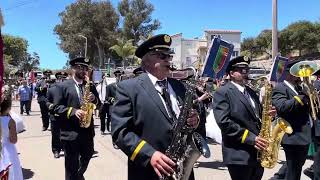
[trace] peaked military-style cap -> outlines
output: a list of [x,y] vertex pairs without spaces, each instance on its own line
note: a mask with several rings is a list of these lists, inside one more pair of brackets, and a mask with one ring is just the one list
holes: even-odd
[[135,54],[137,57],[141,58],[146,54],[151,51],[163,51],[171,54],[175,53],[170,49],[170,46],[172,42],[172,40],[170,36],[166,34],[161,34],[154,36],[144,42],[136,49]]
[[71,66],[80,65],[87,66],[88,68],[90,63],[89,59],[82,57],[77,57],[69,61],[69,63]]
[[120,75],[124,74],[124,72],[119,70],[115,70],[117,71],[114,71],[114,75],[116,75],[120,74]]
[[251,59],[249,57],[243,56],[239,56],[237,57],[236,57],[230,60],[230,61],[226,69],[227,74],[228,73],[235,67],[245,67],[249,66]]
[[52,71],[50,70],[47,70],[43,71],[43,74],[46,75],[51,75],[52,73]]
[[55,76],[57,79],[60,78],[65,78],[69,75],[65,72],[61,71],[62,72],[57,72],[55,75]]
[[144,73],[145,72],[141,67],[137,67],[139,68],[134,69],[132,73],[136,75],[137,74]]

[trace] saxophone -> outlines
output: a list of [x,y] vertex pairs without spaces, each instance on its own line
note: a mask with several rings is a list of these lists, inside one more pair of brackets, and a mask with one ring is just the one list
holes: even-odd
[[90,126],[92,118],[93,113],[96,108],[96,105],[90,102],[90,81],[86,81],[88,82],[85,84],[84,90],[83,101],[81,106],[81,110],[85,112],[85,116],[81,119],[80,120],[80,127],[84,128],[88,128]]
[[204,138],[198,133],[192,131],[187,125],[187,119],[189,114],[189,110],[193,107],[193,95],[195,94],[195,90],[194,85],[193,87],[189,81],[186,85],[186,90],[185,99],[178,118],[173,126],[174,132],[172,140],[165,153],[169,158],[176,162],[177,166],[173,175],[169,176],[163,176],[160,180],[172,180],[170,179],[179,180],[186,180],[188,179],[193,168],[194,163],[196,162],[198,158],[202,155],[207,158],[211,157],[210,156],[210,151],[208,146]]
[[266,80],[264,85],[265,89],[265,94],[263,98],[263,107],[262,118],[261,123],[262,121],[261,129],[259,135],[261,137],[267,140],[269,144],[266,150],[259,151],[258,154],[258,158],[260,161],[262,167],[271,169],[272,168],[276,165],[278,158],[279,150],[281,141],[285,133],[290,134],[291,134],[293,130],[289,123],[283,119],[282,118],[278,118],[277,123],[272,129],[272,119],[273,117],[269,115],[270,108],[272,104],[271,102],[271,98],[272,88],[271,84]]

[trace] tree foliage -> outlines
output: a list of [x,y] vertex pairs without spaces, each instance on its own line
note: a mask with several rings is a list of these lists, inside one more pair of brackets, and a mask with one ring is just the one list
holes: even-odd
[[[284,57],[297,50],[299,56],[315,52],[319,52],[320,36],[320,22],[313,23],[309,21],[298,21],[289,25],[278,33],[278,45],[279,51]],[[262,53],[266,53],[270,54],[272,47],[272,34],[271,30],[264,30],[255,38],[244,39],[241,46],[242,51],[250,51],[253,45],[259,47],[253,55],[256,56]]]
[[[111,50],[115,51],[118,56],[122,58],[121,59],[122,61],[126,61],[130,60],[128,58],[133,56],[135,52],[136,48],[133,44],[133,39],[126,41],[123,39],[118,39],[116,44],[114,46],[110,47],[110,51]],[[131,64],[134,62],[129,62],[127,63]]]
[[[89,59],[93,61],[93,65],[99,66],[103,65],[105,56],[106,53],[109,49],[115,42],[118,32],[118,28],[119,16],[109,0],[105,1],[101,1],[97,2],[89,0],[79,0],[66,7],[66,9],[59,14],[62,23],[55,26],[54,31],[59,37],[61,41],[59,45],[61,49],[65,52],[69,54],[70,58],[80,55],[84,56],[85,46],[86,41],[85,38],[78,36],[81,35],[87,38],[87,55]],[[95,57],[99,57],[98,59]]]
[[24,39],[20,37],[8,35],[3,35],[4,47],[5,47],[4,50],[5,57],[8,63],[12,65],[17,66],[23,61],[25,56],[27,53],[28,44],[27,40]]
[[23,62],[19,65],[20,67],[20,69],[25,70],[23,71],[28,72],[35,68],[33,67],[38,67],[40,64],[40,59],[39,55],[35,52],[31,53],[33,54],[27,53],[25,57],[24,56],[24,61],[21,61]]
[[145,0],[122,0],[119,4],[118,9],[120,13],[120,14],[124,19],[123,23],[123,27],[121,28],[123,36],[126,39],[133,39],[134,44],[137,44],[141,37],[143,37],[147,38],[153,31],[158,29],[160,28],[160,24],[159,20],[156,19],[152,20],[151,15],[154,10],[154,6]]
[[31,70],[32,69],[38,69],[40,64],[40,58],[38,54],[34,52],[31,56],[31,54],[27,52],[28,45],[28,41],[25,39],[20,37],[9,35],[3,35],[4,45],[4,65],[5,69],[4,73],[7,78],[10,74],[14,74],[16,71],[27,72]]

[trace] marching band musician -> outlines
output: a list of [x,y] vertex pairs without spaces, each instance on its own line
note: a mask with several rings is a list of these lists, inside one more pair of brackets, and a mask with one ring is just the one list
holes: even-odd
[[[170,65],[173,53],[170,48],[172,41],[170,35],[162,34],[153,37],[141,44],[136,50],[135,55],[142,59],[142,67],[146,72],[135,78],[123,81],[117,84],[117,94],[111,117],[111,128],[113,140],[128,157],[128,180],[135,180],[145,179],[152,180],[158,179],[164,175],[168,175],[174,172],[175,163],[169,158],[164,153],[171,141],[174,131],[173,126],[173,122],[179,114],[179,104],[184,97],[185,89],[182,83],[174,79],[168,78]],[[193,110],[187,121],[192,128],[196,128],[198,124],[198,113]],[[193,172],[189,179],[194,179]]]
[[[313,141],[314,143],[316,152],[313,159],[314,160],[313,167],[313,176],[315,180],[319,180],[320,178],[320,121],[319,116],[318,118],[315,122],[313,127],[314,127]],[[317,78],[314,83],[314,87],[315,87],[318,93],[319,93],[320,89],[320,70],[319,70],[313,74],[316,76],[317,76]]]
[[97,109],[100,105],[99,96],[95,87],[91,84],[89,97],[84,97],[86,83],[90,83],[85,81],[86,76],[88,76],[89,64],[89,60],[82,57],[78,57],[69,61],[72,71],[72,77],[56,86],[58,92],[54,99],[54,113],[58,115],[58,120],[61,127],[61,141],[63,142],[65,159],[65,180],[84,180],[84,175],[94,151],[93,142],[94,133],[93,118],[91,118],[90,126],[87,128],[80,127],[80,120],[84,117],[86,112],[80,109],[83,102],[84,98],[89,98],[89,101],[97,105]]
[[[250,59],[246,57],[240,56],[230,60],[230,61],[225,72],[230,76],[230,82],[229,82],[217,89],[217,90],[213,96],[213,110],[214,116],[221,130],[222,136],[222,142],[223,162],[227,165],[230,175],[233,180],[259,180],[262,178],[264,170],[257,159],[257,150],[262,150],[266,149],[268,144],[266,139],[264,139],[258,136],[261,126],[260,116],[261,118],[262,107],[259,101],[259,98],[252,89],[245,85],[247,82],[249,69]],[[274,111],[268,113],[274,114]]]
[[[107,131],[111,132],[110,131],[110,127],[111,117],[112,107],[115,100],[116,94],[116,83],[118,83],[120,81],[120,77],[122,74],[123,73],[119,70],[118,70],[114,72],[115,78],[116,76],[116,81],[115,83],[108,84],[106,87],[106,93],[105,100],[106,104],[107,122],[106,127],[107,125]],[[114,147],[116,147],[115,144]]]
[[56,84],[62,82],[67,77],[67,73],[63,72],[57,72],[55,75],[57,80],[56,81],[56,82],[52,84],[48,90],[47,95],[47,100],[46,104],[48,108],[50,117],[51,131],[52,138],[51,141],[51,145],[52,151],[54,155],[54,158],[59,158],[60,156],[60,152],[62,149],[62,145],[60,139],[60,127],[57,119],[54,115],[54,107],[55,101],[54,103],[54,98],[58,91],[56,89]]
[[308,150],[309,144],[311,141],[311,129],[310,124],[311,120],[309,115],[309,111],[308,98],[299,85],[300,85],[300,78],[294,76],[289,73],[290,68],[299,61],[289,61],[286,70],[287,71],[286,80],[284,82],[277,84],[272,93],[272,103],[276,108],[278,116],[284,119],[289,122],[293,129],[293,133],[289,135],[285,134],[282,140],[282,146],[284,149],[286,157],[286,165],[287,165],[285,178],[291,180],[299,180],[301,175],[302,167],[306,161]]
[[49,123],[49,113],[48,109],[46,105],[46,101],[47,97],[46,98],[48,87],[49,89],[49,85],[47,81],[48,80],[50,79],[50,74],[51,76],[52,72],[51,70],[47,70],[43,72],[44,76],[36,85],[35,90],[37,93],[37,99],[40,106],[42,122],[43,124],[42,131],[46,131],[48,129]]

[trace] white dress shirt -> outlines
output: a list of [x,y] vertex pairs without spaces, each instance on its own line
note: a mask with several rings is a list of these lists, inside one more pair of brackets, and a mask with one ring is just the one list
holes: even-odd
[[[245,87],[238,84],[233,81],[231,81],[232,84],[236,86],[239,91],[244,94]],[[250,102],[253,108],[257,108],[255,106],[255,103],[250,94],[249,93],[250,101]]]
[[[170,96],[171,103],[173,111],[174,111],[177,118],[178,118],[180,113],[180,109],[178,104],[177,97],[172,87],[168,81],[168,92]],[[166,105],[165,101],[161,95],[163,90],[157,83],[157,81],[162,81],[148,72],[147,73],[147,74],[155,88],[158,92],[159,97],[161,98],[162,102],[165,107],[168,114],[170,116],[167,105]]]

